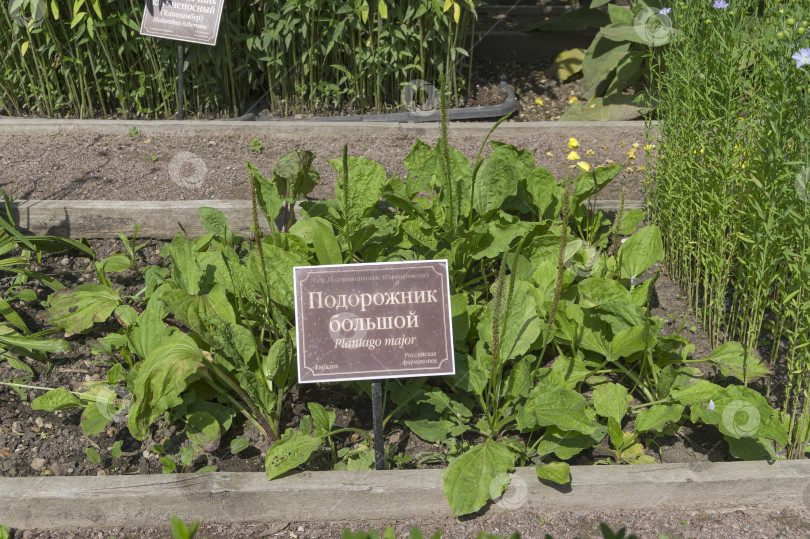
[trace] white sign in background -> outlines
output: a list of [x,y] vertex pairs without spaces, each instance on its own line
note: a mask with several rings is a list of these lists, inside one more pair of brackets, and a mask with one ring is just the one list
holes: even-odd
[[195,43],[212,46],[216,44],[224,0],[146,0],[145,8],[140,31],[142,35]]

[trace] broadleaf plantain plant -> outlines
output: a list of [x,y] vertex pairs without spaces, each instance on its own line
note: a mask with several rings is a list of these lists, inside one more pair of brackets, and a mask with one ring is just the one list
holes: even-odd
[[[475,513],[509,486],[509,473],[517,463],[535,465],[539,479],[563,483],[570,479],[567,460],[609,438],[615,462],[647,462],[638,434],[653,437],[689,420],[717,426],[736,457],[753,458],[775,454],[786,441],[785,428],[763,396],[744,386],[712,384],[692,363],[714,365],[720,378],[735,377],[744,383],[770,373],[747,349],[730,342],[703,359],[690,358],[694,348],[680,334],[662,336],[663,320],[649,313],[651,289],[658,275],[639,281],[664,256],[659,229],[646,225],[621,243],[619,236],[635,230],[639,215],[623,211],[616,226],[586,205],[621,169],[605,166],[559,182],[545,169],[534,165],[534,152],[492,141],[490,157],[473,162],[447,144],[445,136],[433,147],[416,140],[405,162],[406,178],[388,177],[379,163],[346,155],[330,163],[339,175],[333,200],[301,202],[301,218],[292,223],[288,216],[278,231],[263,237],[258,222],[259,208],[272,229],[283,205],[305,196],[314,184],[307,152],[287,156],[270,181],[249,163],[248,168],[256,203],[251,241],[230,232],[225,216],[210,207],[199,210],[208,234],[193,239],[179,233],[162,251],[170,265],[146,268],[144,293],[128,298],[103,285],[87,285],[52,295],[45,317],[71,334],[111,312],[124,326],[101,345],[119,350],[127,366],[107,377],[108,391],[126,388],[133,398],[127,423],[134,437],[144,439],[159,416],[187,420],[189,433],[226,433],[235,414],[241,412],[274,442],[267,453],[266,472],[269,479],[298,468],[326,444],[334,462],[348,469],[368,468],[369,436],[363,448],[335,448],[334,437],[351,429],[335,429],[334,416],[314,402],[296,427],[281,433],[281,402],[295,380],[292,267],[314,264],[439,259],[448,260],[457,373],[454,377],[385,384],[396,407],[385,419],[401,421],[419,436],[444,446],[444,487],[455,514]],[[86,424],[97,432],[104,423],[91,413]],[[38,406],[58,401],[47,394],[35,401]],[[216,445],[214,440],[197,440],[200,449]]]

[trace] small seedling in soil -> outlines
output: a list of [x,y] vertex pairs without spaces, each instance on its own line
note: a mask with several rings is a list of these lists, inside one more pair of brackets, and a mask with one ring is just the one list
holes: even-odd
[[96,465],[101,465],[101,459],[99,453],[95,449],[91,448],[87,448],[86,453],[88,460],[92,463]]
[[154,163],[157,161],[158,157],[155,155],[153,155],[151,159],[153,164]]
[[139,133],[136,127],[133,126],[129,132],[129,136],[133,138],[137,137],[139,134]]
[[245,449],[249,446],[249,442],[242,438],[237,438],[232,440],[230,444],[230,449],[233,454],[237,454]]
[[195,521],[189,528],[178,516],[172,516],[172,532],[175,539],[193,539],[195,536],[199,527],[200,523],[199,521]]
[[133,231],[131,242],[123,234],[119,233],[118,236],[124,245],[127,252],[126,255],[130,264],[130,268],[135,271],[140,272],[139,266],[135,255],[146,246],[146,242],[136,246],[137,235],[140,225],[136,224]]
[[122,457],[122,452],[121,445],[122,447],[122,442],[123,441],[119,440],[115,442],[114,443],[110,450],[111,454],[111,456],[116,460]]
[[257,139],[259,138],[254,138],[251,143],[249,149],[250,147],[250,150],[257,153],[261,153],[262,149],[262,143]]

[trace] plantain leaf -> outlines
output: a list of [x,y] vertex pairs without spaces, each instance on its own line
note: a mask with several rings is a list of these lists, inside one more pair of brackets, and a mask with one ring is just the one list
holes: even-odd
[[201,220],[206,231],[210,234],[216,234],[221,236],[225,236],[228,225],[227,217],[220,211],[214,208],[208,207],[200,207],[198,211]]
[[621,423],[628,410],[628,406],[632,399],[625,387],[614,383],[606,383],[598,386],[594,389],[592,400],[596,413],[603,417],[614,419],[617,423]]
[[634,426],[635,431],[639,433],[648,431],[661,432],[668,422],[679,422],[684,410],[684,406],[679,404],[673,404],[671,405],[655,405],[642,411],[637,415]]
[[63,389],[58,388],[51,390],[35,399],[31,403],[31,408],[35,410],[43,410],[51,412],[58,410],[63,410],[82,407],[80,400],[72,393]]
[[453,513],[458,516],[475,512],[485,505],[487,501],[499,497],[506,489],[510,481],[508,473],[513,470],[516,457],[505,443],[487,439],[483,444],[477,445],[451,462],[449,466],[442,471],[444,482],[444,490]]
[[268,449],[265,464],[267,480],[271,480],[305,463],[314,451],[318,449],[323,443],[323,439],[298,430],[292,432],[288,430],[282,438],[276,442]]
[[192,414],[186,419],[185,433],[192,444],[198,451],[205,452],[215,451],[219,446],[221,438],[221,428],[219,422],[212,414],[201,411]]
[[255,192],[257,205],[266,218],[266,219],[272,230],[274,226],[273,223],[279,214],[284,202],[278,192],[278,190],[265,176],[264,177],[252,163],[247,162],[247,170]]
[[79,333],[88,329],[95,323],[107,320],[120,302],[119,292],[102,284],[85,284],[77,286],[74,290],[56,290],[51,298],[49,306],[42,314],[42,319],[63,330],[67,336]]
[[589,434],[593,433],[595,429],[591,420],[585,413],[586,401],[582,395],[574,390],[552,385],[540,384],[532,390],[523,408],[524,414],[519,420],[519,426],[523,429],[537,426],[555,426],[563,430],[569,430]]
[[517,153],[510,146],[497,146],[479,169],[476,179],[473,205],[479,216],[485,217],[499,210],[507,198],[516,194],[521,177]]
[[133,403],[129,413],[128,426],[131,433],[137,440],[144,440],[149,432],[149,426],[166,411],[183,403],[181,395],[190,383],[202,376],[202,354],[196,343],[188,335],[176,332],[160,346],[152,350],[142,362],[131,388]]
[[543,464],[536,466],[536,471],[538,478],[556,483],[561,485],[569,483],[571,481],[569,464],[564,462],[552,462],[548,464]]
[[753,349],[746,350],[742,343],[731,341],[716,347],[704,361],[719,367],[720,373],[725,377],[733,377],[745,383],[759,377],[772,375],[770,368],[758,357]]
[[[349,188],[349,208],[343,208],[344,218],[348,220],[352,230],[356,230],[363,218],[369,216],[380,200],[381,192],[386,180],[386,174],[384,168],[376,162],[367,159],[349,156],[348,160]],[[343,182],[342,178],[344,174],[342,159],[335,159],[330,161],[330,165],[338,173],[339,177],[335,184],[335,194],[342,206],[343,198]]]
[[655,225],[649,225],[644,227],[627,239],[619,248],[618,254],[622,277],[629,279],[640,275],[655,264],[664,259],[664,248],[660,229]]

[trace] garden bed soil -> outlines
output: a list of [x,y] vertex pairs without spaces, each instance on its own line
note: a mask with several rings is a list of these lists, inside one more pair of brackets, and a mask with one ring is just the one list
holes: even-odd
[[[0,119],[0,187],[16,199],[161,200],[250,199],[245,162],[250,161],[269,177],[274,163],[287,152],[300,149],[313,151],[316,155],[315,166],[321,175],[320,183],[312,193],[312,198],[323,199],[334,196],[335,173],[327,161],[340,157],[344,144],[348,145],[349,155],[364,157],[380,163],[389,175],[405,176],[404,161],[417,136],[397,128],[389,132],[346,130],[317,130],[297,137],[274,134],[273,125],[264,124],[244,125],[244,134],[218,134],[215,126],[189,134],[181,129],[173,135],[141,133],[130,137],[131,126],[122,121],[119,134],[95,133],[87,129],[62,129],[55,125],[49,133],[8,132]],[[575,137],[581,145],[577,149],[580,159],[594,167],[614,163],[621,164],[624,170],[599,194],[602,200],[619,200],[624,189],[627,200],[642,201],[644,172],[638,169],[645,166],[644,127],[605,127],[586,125],[549,129],[540,127],[531,135],[504,130],[496,131],[491,138],[536,151],[535,164],[548,168],[557,178],[579,175],[582,171],[574,167],[579,160],[569,161],[569,138]],[[472,160],[476,157],[485,136],[456,136],[450,125],[450,144]],[[249,149],[254,138],[263,144],[260,152]],[[437,140],[425,137],[424,142],[433,145]],[[482,155],[492,152],[487,145]]]
[[[61,475],[99,475],[161,472],[160,454],[153,451],[155,444],[161,444],[169,454],[176,455],[185,439],[181,427],[160,422],[144,442],[132,439],[124,421],[110,423],[103,433],[89,437],[79,427],[81,409],[49,412],[31,410],[29,402],[45,391],[31,389],[19,391],[4,386],[0,391],[0,475],[7,477]],[[39,374],[29,385],[80,390],[84,384],[102,380],[115,360],[105,354],[93,355],[91,348],[93,340],[118,329],[117,321],[112,320],[93,326],[88,335],[70,337],[74,351],[50,356],[54,367],[46,372],[45,365],[29,360],[29,365]],[[282,427],[296,426],[300,416],[307,413],[306,402],[317,402],[336,410],[338,427],[371,428],[370,397],[342,384],[295,386],[286,398],[282,414]],[[206,466],[215,466],[222,471],[262,471],[269,443],[251,425],[237,420],[216,451],[203,454],[186,471],[194,471]],[[677,437],[659,439],[647,451],[659,462],[723,461],[729,458],[723,438],[713,429],[685,427]],[[679,329],[697,325],[679,291],[663,272],[651,296],[651,312],[669,321],[661,333],[670,334]],[[55,277],[68,287],[97,282],[90,259],[63,253],[45,256],[35,270]],[[386,442],[411,459],[406,468],[418,467],[421,458],[430,453],[441,453],[442,447],[421,440],[395,422],[386,429]],[[131,270],[110,274],[114,285],[123,295],[134,295],[142,284],[140,276]],[[41,308],[29,303],[15,302],[13,306],[33,331],[44,327],[38,318]],[[705,357],[712,351],[707,335],[697,328],[695,333],[685,329],[684,334],[695,346],[695,358]],[[162,243],[150,242],[138,255],[142,264],[160,264],[163,260],[158,253]],[[119,240],[91,241],[100,259],[123,249]],[[597,447],[574,460],[573,464],[588,464],[606,456]],[[23,371],[14,370],[5,362],[0,364],[0,379],[8,381],[23,376]],[[233,437],[244,437],[249,443],[249,448],[235,455],[228,448]],[[339,445],[356,447],[365,442],[356,435],[339,439]],[[89,447],[101,454],[101,465],[91,463],[85,453]],[[115,441],[122,441],[122,457],[113,460],[110,450]],[[40,301],[46,298],[48,290],[34,283],[34,289]],[[329,469],[329,462],[316,459],[310,468]],[[13,277],[0,277],[0,288],[7,287]],[[652,277],[652,269],[643,278]]]

